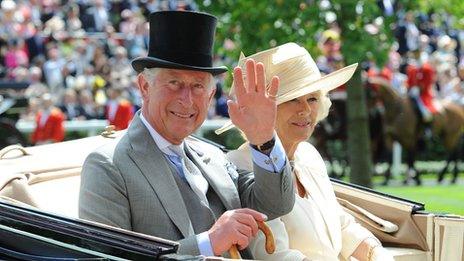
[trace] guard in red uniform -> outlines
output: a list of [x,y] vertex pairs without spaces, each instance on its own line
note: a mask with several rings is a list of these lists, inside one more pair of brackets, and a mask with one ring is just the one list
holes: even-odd
[[419,58],[415,53],[416,58],[416,62],[408,64],[406,69],[407,77],[407,84],[409,91],[410,95],[416,102],[421,112],[423,118],[425,122],[431,121],[433,114],[439,112],[433,102],[434,96],[433,91],[433,87],[436,78],[435,73],[435,69],[427,62],[421,62]]
[[[382,69],[381,70],[377,67],[376,66],[372,66],[367,72],[367,74],[368,78],[379,77],[383,78],[384,79],[389,82],[391,82],[393,78],[393,74],[392,70],[388,67],[386,66]],[[370,87],[375,89],[373,90],[377,91],[379,89],[379,85],[377,84],[370,84]]]
[[42,109],[37,113],[36,120],[36,127],[31,136],[31,142],[36,145],[44,144],[63,141],[65,135],[65,131],[63,122],[65,117],[61,110],[53,106],[53,99],[49,94],[45,94],[42,99]]
[[127,128],[134,114],[134,110],[131,102],[121,97],[122,90],[118,88],[109,88],[107,92],[109,100],[108,101],[105,108],[105,115],[111,125],[114,125],[116,130],[122,130]]

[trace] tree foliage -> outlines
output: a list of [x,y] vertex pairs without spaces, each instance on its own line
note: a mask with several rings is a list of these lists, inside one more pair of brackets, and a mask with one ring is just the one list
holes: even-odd
[[446,17],[449,13],[453,19],[451,25],[455,28],[460,29],[464,29],[464,1],[460,0],[439,0],[427,1],[423,0],[417,2],[417,7],[422,11],[427,13],[436,12],[444,14]]
[[[227,49],[221,44],[216,45],[217,53],[229,57],[238,57],[241,50],[247,55],[288,42],[295,42],[307,48],[313,56],[318,56],[320,52],[317,47],[317,40],[321,33],[329,27],[328,19],[335,15],[338,23],[349,30],[349,34],[344,34],[345,41],[355,42],[355,45],[343,44],[343,53],[348,63],[358,62],[368,59],[374,59],[380,63],[384,62],[386,58],[386,52],[390,45],[392,37],[390,29],[392,19],[377,19],[380,15],[380,11],[374,1],[331,0],[332,5],[327,5],[328,1],[303,0],[277,0],[255,1],[217,0],[199,1],[200,9],[213,14],[219,18],[217,33],[217,43],[222,43],[229,39],[234,43],[235,48]],[[369,35],[364,28],[371,25],[378,26],[378,33]]]
[[[197,0],[200,9],[215,15],[219,18],[216,45],[216,53],[228,58],[227,66],[232,67],[236,64],[241,50],[246,56],[288,42],[295,42],[305,47],[315,59],[320,53],[317,42],[322,32],[330,27],[331,22],[336,21],[341,29],[342,53],[346,64],[361,63],[367,61],[374,61],[377,65],[381,66],[386,62],[391,44],[394,38],[392,33],[394,17],[384,17],[374,0],[264,0],[260,1],[234,0]],[[347,93],[347,109],[349,138],[348,143],[348,155],[350,155],[351,181],[355,183],[371,187],[370,177],[372,168],[369,144],[368,120],[365,97],[361,80],[360,68],[351,80],[348,84]],[[464,0],[437,0],[433,1],[397,0],[398,4],[403,6],[405,10],[444,10],[449,11],[461,19],[464,12]]]

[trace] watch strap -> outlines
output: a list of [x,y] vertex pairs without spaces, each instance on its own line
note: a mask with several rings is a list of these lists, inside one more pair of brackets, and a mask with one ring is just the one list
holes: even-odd
[[272,138],[272,139],[260,145],[258,145],[250,144],[252,148],[253,148],[259,151],[266,151],[273,148],[275,144],[275,137]]

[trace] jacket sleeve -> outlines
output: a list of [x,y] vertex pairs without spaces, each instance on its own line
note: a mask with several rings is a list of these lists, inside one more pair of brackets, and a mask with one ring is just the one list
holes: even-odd
[[239,171],[238,186],[238,190],[242,206],[254,209],[267,215],[269,220],[277,218],[286,214],[292,210],[295,200],[294,188],[293,187],[290,167],[287,161],[280,173],[270,172],[254,164],[254,172],[252,173],[244,171]]
[[124,180],[122,176],[109,157],[101,152],[93,152],[87,158],[84,163],[81,175],[81,182],[79,198],[79,218],[85,219],[128,230],[132,230],[130,208]]
[[180,244],[178,250],[178,254],[193,255],[200,255],[200,253],[197,242],[196,235],[193,235],[178,241]]
[[[237,188],[239,193],[242,206],[254,209],[267,215],[269,220],[275,219],[288,213],[292,210],[295,200],[294,188],[293,186],[290,167],[287,159],[284,167],[280,173],[270,172],[253,163],[251,151],[247,142],[237,150],[229,152],[226,156],[227,160],[231,162],[240,169],[238,177]],[[252,169],[255,173],[249,173]]]
[[345,211],[343,209],[337,201],[337,207],[340,219],[341,228],[342,236],[342,246],[341,255],[347,260],[353,254],[356,249],[361,243],[361,242],[370,237],[375,238],[375,237],[372,233],[355,221],[354,217]]
[[263,233],[259,232],[258,233],[254,240],[251,241],[249,247],[254,257],[259,260],[280,261],[299,261],[304,259],[305,257],[300,251],[293,249],[289,249],[289,238],[284,223],[279,218],[266,222],[266,223],[270,228],[273,232],[275,239],[275,244],[276,248],[275,252],[271,255],[266,252],[265,247],[265,237]]

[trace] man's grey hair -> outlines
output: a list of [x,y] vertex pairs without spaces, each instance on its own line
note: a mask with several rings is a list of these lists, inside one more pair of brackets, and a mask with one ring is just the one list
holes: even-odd
[[[153,81],[157,76],[157,74],[164,68],[143,68],[145,69],[141,72],[147,81]],[[214,86],[215,88],[215,82],[214,78],[212,74],[208,74],[210,75],[210,80],[208,86],[211,89],[209,90],[213,89]]]

